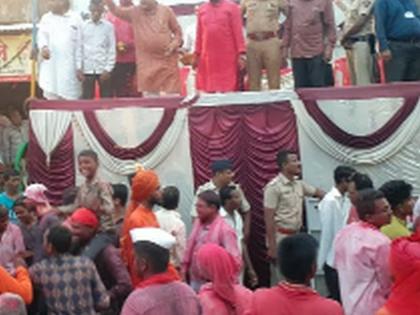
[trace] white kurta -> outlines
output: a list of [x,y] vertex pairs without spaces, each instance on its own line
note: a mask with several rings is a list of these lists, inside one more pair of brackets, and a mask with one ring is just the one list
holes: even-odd
[[43,47],[48,47],[50,51],[50,60],[44,60],[41,56],[39,74],[39,84],[43,91],[45,96],[52,95],[65,99],[78,99],[81,95],[81,84],[76,75],[77,69],[81,69],[82,53],[82,39],[81,32],[82,20],[80,16],[70,11],[63,15],[56,15],[50,12],[44,15],[40,21],[37,41],[40,52]]

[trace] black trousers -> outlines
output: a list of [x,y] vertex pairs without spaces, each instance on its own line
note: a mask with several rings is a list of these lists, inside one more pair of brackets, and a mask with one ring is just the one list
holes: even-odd
[[389,46],[392,56],[391,60],[385,63],[385,67],[386,77],[387,82],[408,81],[420,81],[420,42],[417,43],[390,41]]
[[114,68],[112,75],[112,81],[113,95],[117,97],[128,97],[132,96],[136,94],[134,83],[134,77],[136,73],[136,63],[117,63]]
[[327,69],[327,65],[323,59],[322,55],[311,58],[292,58],[292,67],[295,85],[295,88],[312,87],[321,87],[328,86],[326,80],[327,76],[326,73]]
[[112,83],[111,79],[109,79],[105,81],[100,80],[100,75],[92,74],[85,74],[85,78],[82,85],[83,89],[83,93],[82,98],[85,99],[93,99],[95,95],[95,85],[97,81],[99,84],[100,90],[100,94],[101,98],[107,98],[112,97]]
[[329,292],[329,296],[330,298],[335,300],[340,303],[341,303],[341,299],[340,292],[338,275],[337,270],[333,268],[326,264],[324,264],[323,268],[325,276],[325,280],[327,288]]

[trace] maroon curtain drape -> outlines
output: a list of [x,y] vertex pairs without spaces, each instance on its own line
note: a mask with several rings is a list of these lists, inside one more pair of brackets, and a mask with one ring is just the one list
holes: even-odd
[[278,172],[276,161],[276,154],[281,149],[289,149],[298,152],[298,139],[295,116],[289,102],[282,102],[262,105],[229,106],[217,107],[191,107],[189,115],[190,141],[195,183],[196,187],[211,179],[210,163],[215,159],[228,158],[234,163],[235,181],[240,183],[252,207],[252,218],[251,239],[249,249],[260,279],[260,285],[269,286],[269,267],[266,260],[265,229],[263,210],[263,188]]
[[309,100],[303,101],[306,109],[309,114],[327,135],[337,142],[345,146],[357,149],[367,149],[372,148],[386,141],[396,131],[412,112],[417,104],[418,100],[418,97],[405,98],[403,105],[389,121],[379,129],[371,134],[366,136],[360,136],[349,134],[334,123],[320,108],[316,100]]
[[158,125],[148,139],[134,148],[124,148],[118,145],[109,135],[98,120],[95,112],[84,112],[85,119],[90,129],[95,136],[95,137],[108,154],[112,155],[112,156],[122,160],[128,160],[140,158],[150,153],[158,144],[172,123],[176,114],[176,109],[165,109],[162,117]]
[[29,139],[27,166],[30,183],[43,183],[48,189],[47,195],[53,205],[61,203],[62,196],[62,192],[66,189],[75,185],[74,151],[73,140],[73,132],[71,124],[63,138],[52,153],[51,156],[49,165],[47,165],[47,160],[45,154],[39,145],[35,135],[31,129]]

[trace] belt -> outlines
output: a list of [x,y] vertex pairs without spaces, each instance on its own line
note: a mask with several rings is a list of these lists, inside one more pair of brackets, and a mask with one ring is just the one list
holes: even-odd
[[288,235],[293,235],[297,233],[298,232],[297,230],[293,230],[280,227],[277,227],[277,232]]
[[410,39],[389,39],[389,41],[396,42],[406,43],[413,44],[418,44],[420,43],[420,39],[418,38],[414,38]]
[[366,34],[368,35],[355,36],[351,36],[349,39],[354,42],[361,41],[367,41],[371,40],[371,38],[375,35],[371,34]]
[[254,33],[250,33],[246,36],[249,38],[256,41],[262,41],[277,37],[277,33],[275,32],[256,32]]

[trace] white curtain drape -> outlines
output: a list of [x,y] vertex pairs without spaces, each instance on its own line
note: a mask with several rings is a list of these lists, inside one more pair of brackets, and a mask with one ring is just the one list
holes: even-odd
[[[296,114],[297,118],[299,133],[303,132],[323,151],[337,160],[343,163],[347,163],[357,165],[373,165],[382,163],[396,154],[410,142],[419,131],[420,123],[420,108],[419,103],[409,117],[402,124],[393,135],[392,135],[385,141],[374,148],[366,149],[356,149],[348,147],[336,142],[325,133],[314,119],[310,116],[301,100],[292,100],[292,104]],[[357,120],[357,117],[349,117],[348,123],[351,124],[353,120]]]
[[[338,165],[347,164],[353,165],[359,171],[368,174],[373,180],[375,187],[379,187],[387,181],[394,179],[404,179],[414,186],[414,195],[420,195],[420,112],[420,103],[416,106],[415,110],[392,136],[380,145],[369,150],[352,149],[337,143],[324,133],[312,118],[308,114],[300,101],[292,101],[297,116],[300,154],[303,171],[303,178],[309,183],[328,191],[333,184],[333,171]],[[351,134],[364,135],[371,133],[379,128],[395,114],[395,104],[390,103],[386,106],[374,106],[374,100],[372,106],[366,106],[369,101],[364,103],[349,101],[340,108],[340,100],[337,100],[336,109],[336,117],[329,116],[340,128]],[[381,123],[373,124],[368,128],[366,122],[381,115],[386,116],[381,118]],[[357,111],[346,110],[346,105],[359,106]],[[339,110],[344,111],[338,115]],[[318,103],[324,105],[322,101]]]
[[37,139],[40,146],[44,152],[47,158],[47,166],[50,162],[50,158],[51,154],[54,150],[63,137],[65,133],[70,125],[72,117],[72,113],[68,111],[48,110],[34,110],[30,112],[30,118],[32,129]]
[[173,122],[157,146],[146,156],[136,161],[135,160],[121,160],[112,156],[106,152],[90,129],[82,112],[74,112],[75,122],[75,127],[79,129],[88,146],[97,153],[102,166],[112,172],[123,175],[127,175],[134,172],[136,162],[138,162],[146,168],[152,169],[157,167],[168,155],[176,144],[181,132],[183,129],[187,119],[187,109],[179,109],[176,114]]

